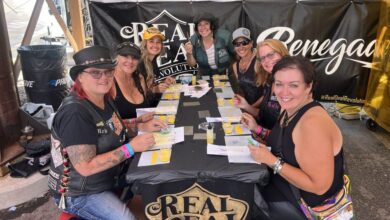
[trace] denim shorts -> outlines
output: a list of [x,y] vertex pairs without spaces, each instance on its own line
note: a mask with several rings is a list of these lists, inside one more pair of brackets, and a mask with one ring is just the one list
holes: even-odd
[[[135,216],[131,213],[126,204],[121,201],[118,196],[113,193],[109,191],[93,194],[74,197],[65,197],[65,211],[71,214],[76,215],[81,218],[91,220],[103,219],[112,220],[122,220],[120,219],[129,220],[136,220]],[[60,196],[54,196],[55,201],[58,205],[60,200]]]

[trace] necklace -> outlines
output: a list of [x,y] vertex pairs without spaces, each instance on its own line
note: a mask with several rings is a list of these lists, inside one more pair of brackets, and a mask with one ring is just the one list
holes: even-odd
[[289,123],[295,115],[297,115],[299,112],[307,103],[305,103],[299,107],[294,113],[289,116],[288,115],[287,110],[286,113],[283,118],[282,126],[285,127],[287,127]]
[[245,72],[248,68],[250,63],[251,63],[253,56],[252,58],[252,54],[249,59],[246,60],[242,59],[240,60],[239,65],[239,72],[241,73],[245,73]]

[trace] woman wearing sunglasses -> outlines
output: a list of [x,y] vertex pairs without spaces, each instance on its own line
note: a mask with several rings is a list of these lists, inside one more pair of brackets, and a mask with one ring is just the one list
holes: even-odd
[[246,28],[241,27],[235,30],[232,35],[233,39],[233,44],[238,60],[237,62],[233,63],[233,71],[238,83],[239,93],[243,95],[243,96],[249,104],[255,107],[259,107],[261,99],[260,98],[262,95],[262,89],[260,83],[259,85],[255,84],[258,83],[256,79],[257,74],[255,74],[256,53],[256,49],[253,48],[253,43],[250,36],[250,31]]
[[199,65],[199,70],[200,75],[207,75],[211,76],[215,74],[221,74],[225,73],[227,68],[229,68],[234,52],[231,35],[227,30],[222,29],[218,29],[217,19],[211,14],[207,13],[203,13],[195,17],[194,21],[195,25],[195,34],[190,37],[190,41],[185,44],[185,48],[187,55],[187,63],[191,66]]
[[140,48],[133,43],[129,42],[120,43],[116,48],[116,55],[117,65],[114,71],[115,97],[114,102],[126,126],[132,130],[136,128],[145,131],[157,131],[167,126],[162,121],[153,118],[154,113],[147,113],[137,118],[136,109],[139,108],[147,108],[151,106],[149,96],[151,95],[147,88],[147,82],[143,74],[140,74],[138,70],[138,65],[140,60],[141,54]]
[[157,28],[153,27],[148,27],[143,33],[143,39],[141,43],[141,52],[142,56],[140,66],[140,71],[146,79],[147,83],[147,87],[154,95],[150,103],[151,107],[155,107],[158,103],[161,98],[161,94],[172,84],[176,83],[176,80],[170,76],[168,76],[163,79],[158,81],[156,80],[160,75],[158,66],[157,62],[157,58],[165,53],[163,45],[163,41],[165,40],[165,35],[160,32]]
[[236,94],[233,100],[235,104],[246,112],[242,114],[242,122],[261,140],[265,140],[267,137],[271,128],[275,125],[280,112],[280,106],[276,99],[276,98],[272,91],[272,86],[271,73],[274,66],[282,57],[288,55],[287,49],[281,41],[273,39],[267,39],[257,44],[257,60],[255,66],[256,70],[255,71],[257,80],[256,84],[261,85],[263,90],[260,99],[260,104],[258,108],[249,104],[245,98]]
[[52,137],[51,162],[48,180],[48,184],[54,198],[60,209],[85,219],[136,219],[125,204],[121,201],[113,191],[118,184],[121,172],[127,160],[137,152],[145,151],[155,144],[153,134],[138,135],[132,139],[128,139],[126,128],[123,124],[116,108],[112,102],[113,82],[113,70],[117,63],[111,59],[108,49],[100,46],[93,46],[81,50],[74,55],[75,65],[69,71],[74,84],[72,93],[64,99],[53,120],[52,131]]

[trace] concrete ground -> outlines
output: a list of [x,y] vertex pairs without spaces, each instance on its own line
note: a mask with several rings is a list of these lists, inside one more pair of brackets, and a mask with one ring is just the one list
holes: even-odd
[[[390,134],[379,127],[376,132],[369,131],[365,125],[365,121],[356,120],[350,121],[335,118],[336,123],[340,126],[344,137],[344,146],[347,168],[351,178],[352,188],[352,200],[353,198],[356,219],[363,220],[390,220],[390,159]],[[56,219],[59,213],[58,209],[50,197],[46,196],[45,197],[31,201],[19,207],[14,211],[4,210],[0,212],[0,219],[34,220],[43,219]]]

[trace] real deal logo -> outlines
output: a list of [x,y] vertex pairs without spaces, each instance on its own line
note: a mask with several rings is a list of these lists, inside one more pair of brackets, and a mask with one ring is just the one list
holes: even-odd
[[228,195],[217,195],[205,189],[196,183],[195,183],[185,191],[174,194],[166,194],[158,197],[156,201],[148,204],[145,209],[145,214],[149,220],[171,219],[171,220],[178,219],[191,219],[214,220],[242,220],[246,218],[249,210],[249,205],[244,201],[233,198]]

